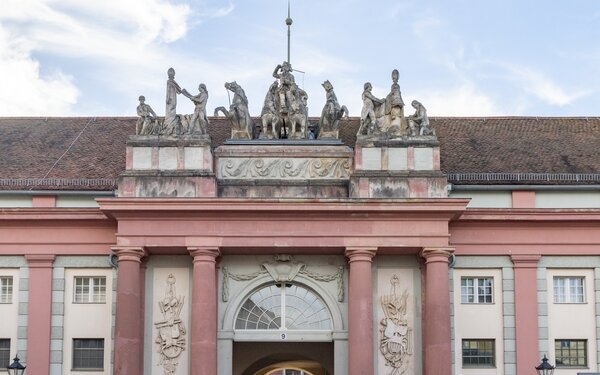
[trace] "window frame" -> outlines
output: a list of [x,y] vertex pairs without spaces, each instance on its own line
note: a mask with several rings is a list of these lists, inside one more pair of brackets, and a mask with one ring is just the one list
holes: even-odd
[[[72,338],[72,344],[71,371],[104,371],[105,355],[106,355],[105,348],[105,338]],[[98,368],[94,367],[75,367],[76,359],[76,352],[95,351],[102,349],[102,366]],[[102,348],[76,348],[76,342],[77,340],[81,341],[85,341],[98,340],[102,342]]]
[[9,275],[4,276],[0,276],[0,304],[12,304],[14,295],[14,277]]
[[[553,303],[558,304],[587,304],[586,293],[586,276],[576,276],[554,275],[552,279],[552,283]],[[556,284],[557,280],[564,280],[568,282],[566,284],[558,287],[560,291],[561,290],[565,292],[564,297],[564,301],[557,301],[557,296],[561,297],[557,292],[557,286]],[[577,280],[581,280],[581,293],[571,293],[571,288],[574,286],[570,284]],[[580,295],[581,297],[581,302],[574,299]]]
[[[496,339],[492,338],[463,338],[461,341],[461,358],[462,368],[496,368]],[[478,355],[469,355],[465,356],[465,342],[473,342],[482,343],[491,342],[491,364],[483,363],[465,363],[465,358],[485,358],[488,356]],[[478,346],[477,351],[481,350]]]
[[[107,300],[107,277],[95,275],[96,276],[73,276],[73,304],[106,304]],[[78,279],[82,280],[87,279],[88,281],[87,289],[87,293],[82,293],[82,295],[88,295],[83,300],[79,301],[77,297],[78,297]],[[102,297],[96,302],[95,297],[96,288],[99,284],[103,289],[103,293],[98,296]],[[96,284],[96,279],[103,280],[103,286],[102,283]]]
[[[493,276],[461,276],[460,281],[460,298],[461,304],[472,305],[490,305],[495,303],[495,298],[494,294],[495,286],[495,281]],[[464,294],[465,288],[469,288],[471,286],[463,286],[463,280],[473,280],[473,302],[469,302],[468,297],[472,294]],[[479,292],[479,288],[485,288],[488,286],[479,286],[479,280],[483,281],[488,280],[492,281],[490,286],[491,290],[489,295],[485,293],[481,294]],[[490,302],[486,301],[480,302],[478,298],[482,297],[485,299],[488,296],[490,297]]]
[[9,338],[0,338],[0,342],[7,342],[9,346],[5,347],[4,347],[0,345],[0,353],[7,353],[6,358],[7,362],[6,363],[2,363],[2,357],[0,354],[0,369],[5,370],[8,365],[10,365],[11,361],[11,351],[10,353],[11,347],[11,339]]

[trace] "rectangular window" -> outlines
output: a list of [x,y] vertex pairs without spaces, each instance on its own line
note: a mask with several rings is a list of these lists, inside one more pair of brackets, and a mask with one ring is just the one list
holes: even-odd
[[554,303],[585,303],[584,294],[584,277],[569,277],[555,276],[553,279],[553,285]]
[[75,277],[74,299],[74,303],[106,303],[106,277]]
[[580,340],[562,339],[560,340],[555,340],[555,351],[556,367],[587,367],[587,340]]
[[461,303],[466,304],[476,304],[493,303],[493,277],[461,277]]
[[11,276],[1,276],[0,279],[0,303],[12,303],[13,289],[13,277]]
[[103,370],[104,360],[104,339],[73,339],[73,370]]
[[463,367],[495,367],[495,339],[462,339],[462,359]]
[[11,362],[10,361],[10,339],[0,339],[0,369],[6,369],[7,367]]

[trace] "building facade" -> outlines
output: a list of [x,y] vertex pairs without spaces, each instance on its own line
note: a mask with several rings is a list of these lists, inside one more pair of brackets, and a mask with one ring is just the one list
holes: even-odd
[[135,133],[135,118],[25,118],[0,120],[3,153],[0,201],[0,359],[5,363],[17,353],[31,374],[211,374],[228,375],[329,374],[524,375],[533,373],[544,355],[565,375],[600,372],[600,266],[600,179],[596,140],[600,134],[600,119],[568,118],[431,118],[434,134],[384,138],[358,136],[360,119],[341,120],[339,137],[324,139],[241,139],[231,135],[228,121],[211,117],[207,137],[165,137]]

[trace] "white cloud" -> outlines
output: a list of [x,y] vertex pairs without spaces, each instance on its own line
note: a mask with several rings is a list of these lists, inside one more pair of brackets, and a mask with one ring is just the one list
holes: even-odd
[[512,76],[513,79],[519,82],[523,85],[523,89],[546,103],[560,107],[568,105],[579,99],[592,93],[592,90],[580,90],[569,92],[560,86],[551,79],[538,71],[524,67],[520,67],[508,65],[506,67]]
[[78,90],[73,83],[71,77],[60,72],[44,76],[40,75],[39,62],[31,58],[31,51],[23,38],[10,33],[0,25],[0,71],[2,75],[2,88],[0,92],[0,115],[5,116],[46,116],[71,114],[71,107],[76,101],[79,94]]
[[[425,105],[430,116],[491,116],[500,114],[493,100],[484,93],[480,91],[470,82],[466,82],[456,87],[442,91],[436,90],[429,90],[418,91],[411,95]],[[409,102],[405,100],[406,104],[405,115],[411,114],[411,107]]]
[[[0,64],[3,72],[12,67],[12,76],[2,82],[0,105],[0,115],[21,114],[73,114],[72,107],[76,103],[78,94],[72,76],[77,75],[78,71],[72,71],[67,74],[59,69],[49,75],[40,73],[40,60],[34,56],[39,52],[61,58],[87,59],[86,64],[90,63],[96,66],[96,75],[102,73],[101,81],[108,82],[118,90],[127,91],[140,90],[130,87],[133,78],[139,78],[141,88],[147,85],[144,81],[167,69],[173,63],[184,59],[180,53],[173,51],[169,44],[184,37],[187,33],[193,16],[195,24],[209,18],[225,16],[233,11],[234,7],[231,3],[221,6],[203,6],[204,1],[199,2],[198,9],[192,9],[190,5],[176,3],[172,0],[112,0],[92,1],[70,0],[3,0],[0,18],[3,35],[0,45]],[[41,103],[32,104],[30,91],[45,92],[50,89],[54,92]],[[201,62],[196,67],[203,67]]]

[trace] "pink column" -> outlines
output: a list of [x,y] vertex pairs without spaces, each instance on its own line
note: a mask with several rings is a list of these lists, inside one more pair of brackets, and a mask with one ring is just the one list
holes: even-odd
[[372,259],[375,255],[377,248],[373,247],[347,247],[345,253],[348,258],[349,268],[348,325],[348,363],[349,375],[372,375],[374,371],[374,364],[373,347],[374,343],[373,330],[373,321]]
[[29,286],[27,327],[27,373],[36,374],[49,374],[50,354],[51,318],[52,290],[52,269],[55,256],[42,254],[24,255],[28,262],[29,272]]
[[215,247],[188,247],[193,260],[192,312],[190,339],[190,375],[217,375],[217,293],[216,270],[216,259],[220,254],[219,249]]
[[517,371],[517,375],[522,375],[530,374],[533,368],[538,365],[540,361],[538,343],[538,325],[537,276],[537,264],[541,255],[511,255],[514,266],[515,301],[516,353]]
[[445,248],[424,248],[420,255],[425,259],[425,291],[423,307],[424,312],[423,327],[423,362],[425,375],[451,375],[451,340],[450,317],[450,300],[448,270],[448,259],[455,249],[443,247]]
[[115,324],[114,351],[114,375],[143,375],[142,365],[143,349],[142,339],[143,331],[142,323],[143,311],[142,305],[141,264],[141,260],[146,254],[142,247],[114,247],[113,250],[118,258],[117,291],[117,300]]

